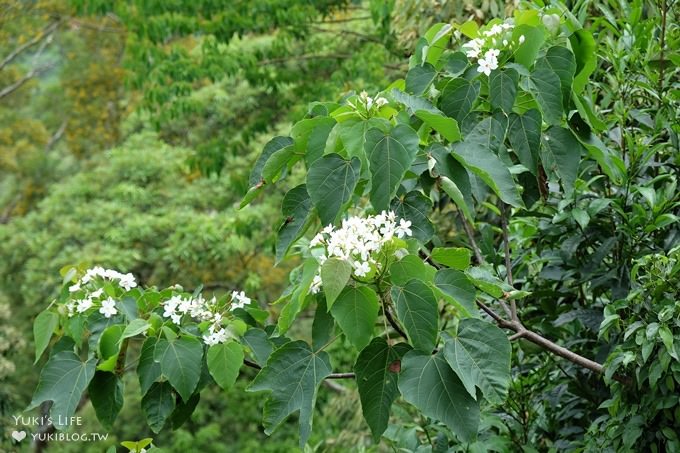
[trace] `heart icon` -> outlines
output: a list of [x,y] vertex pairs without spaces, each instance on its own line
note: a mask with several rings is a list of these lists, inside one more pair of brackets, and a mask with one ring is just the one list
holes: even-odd
[[17,442],[19,442],[26,438],[27,433],[24,431],[13,431],[11,435]]

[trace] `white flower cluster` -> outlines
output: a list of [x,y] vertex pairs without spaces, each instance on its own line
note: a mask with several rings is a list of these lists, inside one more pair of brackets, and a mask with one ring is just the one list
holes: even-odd
[[366,91],[362,91],[359,95],[356,101],[356,105],[353,101],[348,101],[348,105],[364,117],[368,117],[377,112],[378,110],[389,102],[386,98],[379,96],[375,98],[369,97]]
[[[494,70],[498,68],[498,57],[502,49],[508,47],[512,47],[512,43],[508,41],[508,35],[513,28],[513,25],[509,23],[494,24],[489,30],[481,32],[481,37],[476,38],[463,45],[466,50],[467,57],[471,59],[477,59],[478,68],[478,72],[483,73],[488,76]],[[519,44],[523,43],[525,39],[524,34],[518,38]]]
[[91,291],[87,284],[95,281],[98,278],[116,283],[122,288],[128,291],[138,285],[132,273],[123,274],[117,271],[97,266],[87,270],[84,276],[77,282],[68,288],[70,293],[75,293],[83,291],[83,297],[80,299],[73,300],[66,304],[69,317],[83,313],[94,307],[100,302],[99,312],[108,318],[117,314],[116,302],[113,298],[109,297],[101,301],[104,291],[101,287]]
[[[215,297],[208,300],[204,299],[202,294],[195,298],[191,297],[183,297],[179,295],[175,295],[162,303],[164,311],[162,317],[169,318],[175,325],[180,325],[183,316],[187,315],[201,322],[210,322],[211,324],[208,329],[208,334],[203,335],[204,341],[208,346],[224,342],[230,338],[229,332],[222,327],[223,314]],[[247,297],[243,291],[239,292],[234,291],[232,294],[232,300],[229,309],[242,308],[251,302],[251,299]]]
[[[331,224],[325,228],[311,240],[310,247],[324,246],[326,252],[318,257],[321,265],[329,258],[333,257],[345,260],[352,265],[353,273],[356,277],[363,277],[369,274],[372,268],[380,269],[381,264],[375,260],[375,253],[380,251],[384,245],[395,237],[400,238],[412,235],[411,222],[401,218],[398,223],[394,212],[382,212],[381,214],[364,218],[354,216],[343,220],[341,228],[336,230]],[[321,278],[318,274],[312,282],[311,293],[317,293],[321,285]]]

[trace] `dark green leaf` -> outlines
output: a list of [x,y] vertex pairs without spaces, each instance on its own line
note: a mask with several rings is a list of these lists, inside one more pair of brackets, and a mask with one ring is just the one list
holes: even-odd
[[277,136],[270,140],[265,146],[261,154],[258,158],[252,170],[249,180],[250,187],[254,187],[263,180],[262,173],[265,164],[274,152],[293,145],[293,139],[289,137]]
[[436,272],[435,268],[423,262],[423,260],[417,256],[413,255],[407,255],[400,260],[394,263],[390,267],[390,278],[393,285],[400,286],[404,286],[410,280],[415,278],[426,283],[433,281]]
[[321,267],[320,274],[323,288],[326,299],[327,307],[330,310],[339,294],[342,292],[350,278],[352,271],[352,266],[348,261],[337,258],[328,258]]
[[288,191],[284,197],[281,210],[285,220],[283,224],[278,231],[276,246],[276,258],[277,262],[281,261],[285,256],[292,244],[304,234],[312,207],[312,201],[308,193],[306,185],[302,184]]
[[318,350],[324,346],[331,340],[331,336],[333,335],[335,322],[332,315],[327,310],[325,299],[324,297],[317,296],[317,306],[312,327],[312,346],[315,351]]
[[380,305],[377,294],[370,288],[366,286],[356,287],[350,287],[344,289],[331,309],[331,313],[349,341],[359,350],[363,349],[370,341],[373,336],[374,326],[377,319]]
[[454,269],[442,269],[436,272],[434,280],[435,285],[447,296],[453,299],[465,313],[468,316],[477,315],[477,308],[475,303],[476,295],[475,287],[464,273]]
[[414,348],[430,353],[435,348],[438,330],[438,304],[431,288],[420,280],[412,279],[402,287],[395,286],[391,287],[391,297],[395,305],[397,316],[404,328]]
[[576,68],[576,64],[574,55],[568,48],[561,46],[554,46],[549,48],[545,56],[537,61],[537,68],[545,67],[553,70],[559,76],[564,108],[568,108],[568,102],[570,98],[572,84]]
[[35,349],[35,359],[34,364],[38,361],[47,347],[59,321],[59,315],[56,313],[51,311],[45,310],[38,315],[35,320],[33,326]]
[[139,379],[141,393],[143,397],[152,385],[162,374],[160,364],[154,360],[155,351],[158,339],[154,337],[148,337],[143,343],[137,368],[137,372]]
[[307,176],[307,191],[319,214],[322,224],[326,225],[333,224],[343,205],[349,201],[354,190],[360,174],[360,162],[357,158],[347,161],[337,154],[329,154],[315,161],[309,169]]
[[411,229],[414,237],[424,244],[428,242],[434,234],[434,228],[429,218],[432,207],[431,200],[419,191],[412,191],[393,200],[389,208],[395,212],[397,218],[412,221]]
[[98,419],[106,429],[111,428],[124,403],[123,388],[123,384],[116,374],[108,372],[97,371],[89,385],[88,390],[89,397]]
[[227,390],[233,386],[239,374],[239,370],[243,364],[244,358],[243,349],[241,345],[233,341],[211,345],[207,352],[207,364],[210,374],[218,385],[223,389]]
[[201,372],[203,353],[202,343],[196,338],[188,336],[181,336],[172,340],[168,340],[164,338],[159,339],[154,354],[154,360],[160,363],[162,373],[177,391],[184,401],[188,401],[195,389],[200,378]]
[[489,99],[490,103],[493,108],[500,109],[506,113],[511,113],[517,92],[517,86],[519,75],[516,70],[511,68],[494,70],[490,75],[489,82]]
[[412,67],[407,73],[405,81],[406,91],[415,95],[422,95],[430,85],[436,76],[436,70],[430,63],[425,63],[425,65]]
[[573,191],[574,183],[577,177],[583,147],[570,130],[561,127],[553,126],[546,131],[541,149],[542,153],[542,159],[546,170],[557,174],[560,178],[566,194],[569,196]]
[[597,55],[595,42],[591,33],[584,29],[579,29],[572,34],[569,38],[570,43],[575,55],[576,69],[572,88],[574,93],[579,94],[582,92],[588,82],[588,79],[597,66]]
[[525,166],[533,175],[537,175],[537,167],[539,155],[541,132],[541,115],[538,110],[532,109],[525,112],[522,116],[512,113],[509,118],[508,138],[511,146],[517,155],[521,164]]
[[155,382],[141,400],[141,406],[146,418],[147,423],[153,432],[158,433],[162,429],[166,422],[173,412],[175,408],[175,398],[172,390],[172,386],[167,382]]
[[530,88],[538,103],[543,113],[543,117],[549,125],[560,124],[563,112],[562,99],[562,94],[560,86],[560,80],[557,74],[551,68],[542,67],[534,70],[531,74],[529,81]]
[[442,92],[440,99],[440,108],[446,115],[456,120],[460,124],[470,112],[476,99],[479,95],[481,85],[478,80],[471,81],[461,78],[456,78],[447,83]]

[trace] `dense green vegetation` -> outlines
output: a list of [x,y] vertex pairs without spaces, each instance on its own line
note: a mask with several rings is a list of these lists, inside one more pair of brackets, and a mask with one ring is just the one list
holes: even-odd
[[[680,192],[678,188],[680,113],[680,31],[675,0],[502,3],[493,1],[210,0],[169,2],[90,0],[6,1],[0,15],[0,450],[15,451],[360,451],[680,451]],[[30,441],[38,433],[108,433],[108,438],[91,442],[64,440]],[[49,416],[53,422],[43,427],[16,417]],[[70,415],[83,418],[75,427],[62,422]]]

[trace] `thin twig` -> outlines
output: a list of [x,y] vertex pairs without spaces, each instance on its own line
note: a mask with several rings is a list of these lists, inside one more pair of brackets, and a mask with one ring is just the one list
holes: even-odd
[[[504,252],[506,271],[506,277],[509,285],[514,286],[512,271],[512,263],[509,246],[508,220],[509,209],[507,205],[501,202],[502,203],[501,210],[501,220]],[[516,301],[512,298],[510,301],[510,316],[512,320],[518,322],[519,320],[517,313]]]
[[474,233],[471,225],[467,221],[467,220],[461,212],[459,212],[464,229],[469,240],[471,246],[474,252],[477,264],[481,264],[485,262],[480,250],[474,238]]
[[9,64],[23,52],[46,38],[54,32],[57,27],[61,22],[58,21],[52,23],[45,28],[39,35],[30,40],[20,46],[8,55],[0,64],[0,71]]
[[405,339],[409,339],[408,338],[404,331],[401,329],[388,308],[388,307],[384,306],[384,309],[383,309],[385,316],[392,327],[401,336]]

